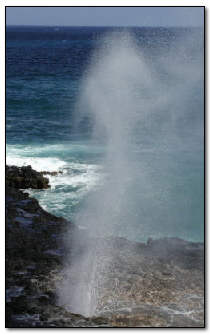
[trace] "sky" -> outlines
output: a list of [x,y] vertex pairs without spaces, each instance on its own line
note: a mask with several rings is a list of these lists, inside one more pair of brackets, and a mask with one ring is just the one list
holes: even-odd
[[6,12],[6,21],[7,25],[26,25],[69,26],[203,26],[203,7],[7,7]]

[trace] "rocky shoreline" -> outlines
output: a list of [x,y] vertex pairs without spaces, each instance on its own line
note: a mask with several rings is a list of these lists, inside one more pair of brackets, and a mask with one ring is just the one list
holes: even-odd
[[[28,167],[6,167],[6,327],[12,328],[27,327],[204,327],[204,247],[202,243],[189,242],[176,238],[168,238],[157,240],[149,239],[147,244],[132,242],[122,238],[112,238],[101,241],[112,248],[112,261],[104,276],[103,286],[98,291],[100,303],[95,317],[85,317],[81,315],[72,313],[58,305],[56,290],[58,283],[62,283],[63,275],[63,263],[67,254],[71,254],[71,247],[63,243],[63,239],[66,234],[73,234],[78,228],[70,222],[60,217],[56,217],[42,209],[37,200],[25,193],[20,189],[35,188],[46,188],[50,187],[48,178],[44,177],[45,173],[39,173]],[[97,257],[99,264],[104,261],[104,255],[100,253],[100,242]]]

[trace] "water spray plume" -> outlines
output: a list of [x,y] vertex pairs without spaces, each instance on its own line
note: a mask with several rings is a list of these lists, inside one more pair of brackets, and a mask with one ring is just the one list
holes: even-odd
[[[93,57],[89,68],[84,78],[77,110],[77,121],[81,120],[88,115],[94,121],[93,138],[105,141],[106,149],[102,162],[105,177],[103,185],[89,196],[86,203],[76,217],[76,222],[87,228],[88,234],[83,232],[75,232],[69,242],[71,249],[70,261],[67,260],[64,271],[65,279],[58,289],[61,304],[66,306],[70,311],[89,316],[96,313],[100,303],[99,295],[100,289],[104,284],[107,272],[112,270],[113,262],[113,251],[112,244],[114,240],[111,236],[123,236],[122,227],[128,226],[132,230],[133,221],[137,220],[146,226],[146,222],[150,220],[155,222],[163,217],[165,202],[157,196],[157,191],[151,180],[149,169],[142,160],[136,160],[136,156],[143,147],[150,148],[155,152],[165,146],[169,148],[176,140],[176,147],[183,144],[182,130],[180,126],[184,106],[183,100],[202,77],[196,66],[186,63],[176,55],[168,55],[167,61],[164,57],[159,57],[151,62],[139,48],[133,37],[128,33],[117,33],[105,37],[100,48]],[[155,218],[149,209],[139,200],[140,217],[133,208],[134,198],[134,190],[139,184],[139,199],[143,197],[156,208]],[[158,191],[163,195],[167,188]],[[163,68],[161,77],[158,72],[161,67]],[[164,75],[169,77],[167,85]],[[144,142],[140,141],[144,137]]]

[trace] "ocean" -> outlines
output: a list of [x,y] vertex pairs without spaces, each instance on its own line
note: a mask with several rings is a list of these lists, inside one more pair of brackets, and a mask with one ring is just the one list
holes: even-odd
[[204,142],[203,31],[199,28],[165,28],[47,27],[8,26],[6,34],[6,158],[9,165],[30,165],[38,171],[62,171],[56,176],[49,176],[51,189],[45,190],[27,190],[31,195],[38,199],[42,207],[51,213],[74,222],[83,229],[89,229],[100,221],[99,229],[102,234],[115,235],[138,241],[145,241],[149,238],[177,237],[192,241],[204,241]]

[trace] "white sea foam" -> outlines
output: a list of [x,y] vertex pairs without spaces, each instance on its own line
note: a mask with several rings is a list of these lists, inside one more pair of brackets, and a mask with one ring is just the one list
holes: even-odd
[[[36,170],[39,171],[56,171],[63,168],[64,167],[66,163],[62,160],[56,157],[40,157],[40,153],[41,154],[43,150],[47,150],[47,148],[36,147],[28,146],[17,146],[7,145],[7,149],[6,150],[7,154],[6,159],[6,163],[9,165],[23,166],[30,165]],[[36,155],[37,152],[37,157]]]
[[63,168],[65,166],[65,162],[56,158],[28,157],[8,156],[7,155],[6,163],[9,165],[15,165],[20,167],[23,166],[31,165],[33,169],[37,170],[38,171],[56,171]]
[[57,186],[71,186],[75,188],[82,186],[87,190],[97,185],[98,181],[100,180],[102,175],[100,167],[97,165],[92,164],[76,163],[72,162],[67,165],[63,168],[63,173],[56,176],[47,175],[50,180],[51,187],[54,188]]
[[46,210],[56,215],[60,215],[68,219],[72,220],[72,208],[78,204],[90,191],[98,186],[103,180],[103,174],[99,166],[95,165],[87,164],[73,163],[69,163],[67,168],[63,168],[63,173],[55,176],[46,175],[49,179],[51,187],[50,189],[45,190],[45,192],[34,190],[27,190],[30,194],[38,199],[41,206]]
[[[47,173],[46,176],[49,180],[51,187],[43,192],[39,190],[26,190],[30,195],[37,198],[41,206],[46,210],[56,215],[60,215],[71,220],[72,216],[72,207],[76,206],[87,193],[98,185],[100,180],[102,180],[103,174],[99,165],[86,163],[81,161],[79,162],[73,156],[75,153],[93,151],[101,150],[96,147],[81,143],[60,144],[28,146],[18,145],[7,145],[7,164],[10,165],[23,166],[30,165],[37,171],[51,171],[63,172],[53,176]],[[64,160],[58,157],[60,156],[64,157]],[[49,158],[48,155],[52,155]]]
[[[80,153],[96,153],[100,152],[101,148],[97,146],[81,143],[70,143],[66,144],[56,144],[38,145],[34,146],[30,145],[6,145],[6,161],[8,165],[15,165],[20,166],[31,165],[35,170],[40,171],[49,171],[49,172],[61,170],[66,168],[77,169],[82,171],[94,169],[97,166],[81,163],[76,162],[74,156]],[[70,163],[71,156],[73,157]]]

